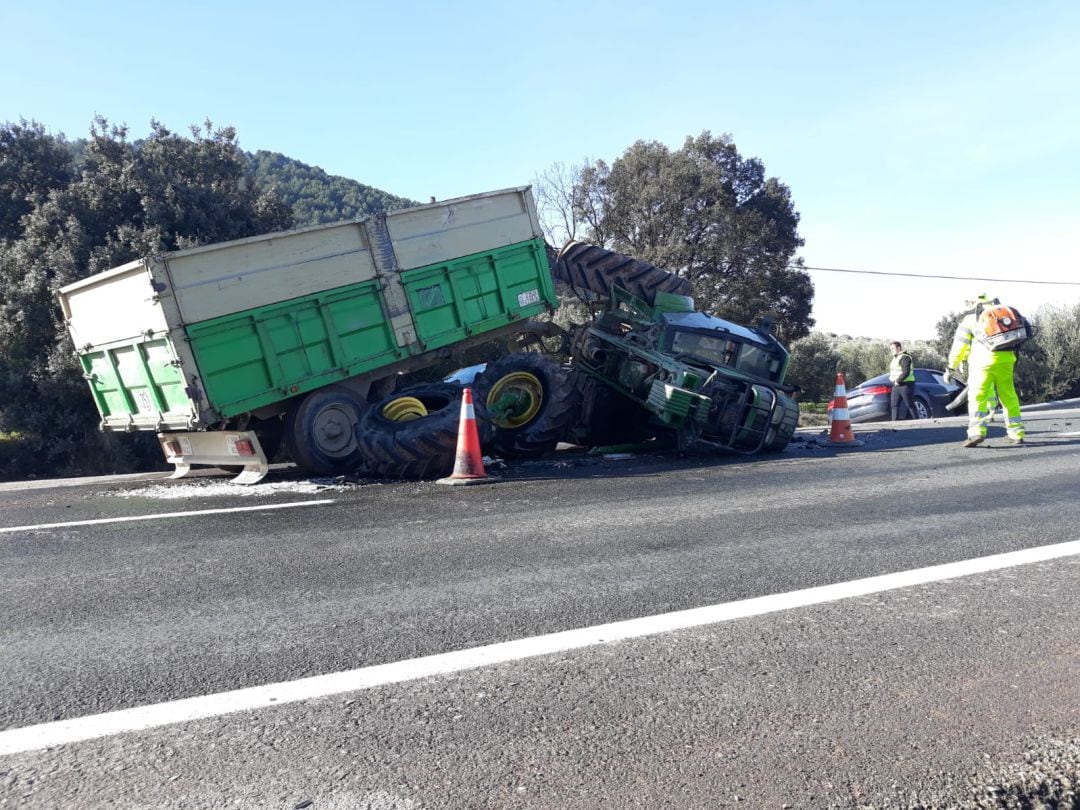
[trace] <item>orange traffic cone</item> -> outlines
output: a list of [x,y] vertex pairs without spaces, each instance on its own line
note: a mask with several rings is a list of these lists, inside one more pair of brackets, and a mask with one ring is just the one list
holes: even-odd
[[832,418],[828,446],[861,446],[863,442],[855,438],[851,428],[850,418],[848,410],[845,382],[842,373],[837,372],[836,385],[833,401]]
[[438,479],[436,483],[448,485],[466,485],[487,483],[494,479],[485,472],[476,421],[471,389],[466,387],[463,391],[461,412],[454,470],[449,477]]

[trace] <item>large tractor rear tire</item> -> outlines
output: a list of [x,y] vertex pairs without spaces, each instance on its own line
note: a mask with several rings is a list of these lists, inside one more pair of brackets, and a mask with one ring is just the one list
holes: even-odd
[[684,296],[691,295],[692,287],[689,281],[645,262],[589,244],[571,241],[559,253],[553,272],[555,278],[577,289],[590,291],[603,296],[609,296],[612,286],[618,286],[650,305],[654,304],[656,293],[661,291]]
[[[386,397],[369,408],[357,427],[357,441],[369,471],[383,477],[410,479],[435,478],[448,475],[454,467],[460,419],[462,387],[452,383],[432,383],[410,387]],[[477,425],[482,434],[481,421],[478,417]]]
[[284,443],[289,457],[305,471],[318,475],[339,475],[355,471],[364,460],[355,441],[355,427],[364,410],[364,405],[348,388],[331,384],[296,399],[287,412],[284,421]]
[[533,457],[553,451],[559,441],[564,439],[579,416],[580,402],[577,391],[570,381],[568,371],[553,360],[541,354],[526,352],[508,355],[490,364],[476,381],[475,400],[484,406],[488,420],[494,428],[493,447],[498,454],[511,458]]

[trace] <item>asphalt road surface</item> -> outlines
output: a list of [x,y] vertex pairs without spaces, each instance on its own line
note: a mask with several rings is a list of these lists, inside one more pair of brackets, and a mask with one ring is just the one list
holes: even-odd
[[618,808],[1007,806],[1008,797],[1076,797],[1080,752],[1080,411],[1027,413],[1028,444],[1007,446],[999,423],[985,446],[964,450],[961,420],[856,427],[863,446],[837,449],[807,430],[782,454],[770,457],[669,456],[645,453],[612,462],[573,451],[496,471],[502,479],[482,487],[450,488],[427,482],[309,481],[286,469],[242,491],[215,472],[175,483],[156,476],[0,485],[0,807]]

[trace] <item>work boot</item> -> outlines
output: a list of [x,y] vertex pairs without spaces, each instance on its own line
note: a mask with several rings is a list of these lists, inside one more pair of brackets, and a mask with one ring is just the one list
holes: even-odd
[[1024,437],[1006,437],[1009,444],[1016,445],[1022,445],[1024,442]]
[[980,444],[984,441],[984,436],[976,436],[974,437],[970,437],[964,442],[962,446],[966,448],[970,448],[975,447]]

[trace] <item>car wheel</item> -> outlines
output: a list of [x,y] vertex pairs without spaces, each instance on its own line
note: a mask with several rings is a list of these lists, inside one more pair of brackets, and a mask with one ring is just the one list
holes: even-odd
[[921,397],[914,397],[915,419],[929,419],[932,415],[931,407],[928,401]]

